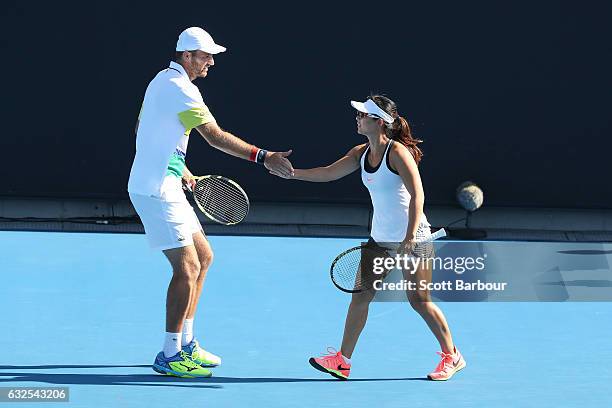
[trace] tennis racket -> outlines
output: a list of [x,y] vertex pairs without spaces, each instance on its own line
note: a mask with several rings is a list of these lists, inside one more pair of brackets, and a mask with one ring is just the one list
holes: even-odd
[[194,200],[201,211],[209,218],[214,221],[224,225],[231,225],[236,224],[245,219],[249,211],[250,203],[246,192],[234,181],[225,177],[217,175],[207,175],[205,176],[193,177],[196,183],[192,190],[188,185],[186,188],[193,193]]
[[[395,264],[391,267],[385,266],[384,260],[390,257],[389,253],[383,248],[375,243],[367,242],[369,243],[346,250],[336,257],[332,263],[330,270],[331,279],[334,285],[343,292],[350,293],[358,293],[373,288],[375,281],[383,279],[395,268]],[[425,239],[416,241],[417,244],[429,242],[446,236],[446,231],[442,228]]]

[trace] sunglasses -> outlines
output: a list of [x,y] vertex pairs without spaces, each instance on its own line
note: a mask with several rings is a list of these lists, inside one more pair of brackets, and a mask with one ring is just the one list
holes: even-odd
[[381,119],[380,117],[372,114],[368,114],[363,112],[357,111],[356,116],[358,118],[362,118],[367,117],[375,119]]

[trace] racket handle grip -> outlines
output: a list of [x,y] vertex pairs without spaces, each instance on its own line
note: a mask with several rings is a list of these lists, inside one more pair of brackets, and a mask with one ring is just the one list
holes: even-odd
[[183,184],[182,188],[184,189],[182,190],[186,190],[193,193],[193,191],[191,187],[187,184]]
[[444,228],[442,228],[437,231],[425,239],[415,241],[417,242],[415,243],[421,243],[428,242],[448,236]]

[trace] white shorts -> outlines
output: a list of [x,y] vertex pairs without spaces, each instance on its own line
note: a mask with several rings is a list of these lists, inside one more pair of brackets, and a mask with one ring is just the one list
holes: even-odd
[[157,250],[165,250],[193,245],[193,234],[204,231],[193,208],[187,200],[181,186],[181,180],[172,176],[167,176],[162,184],[161,197],[149,196],[129,193],[130,199],[143,224],[150,247]]

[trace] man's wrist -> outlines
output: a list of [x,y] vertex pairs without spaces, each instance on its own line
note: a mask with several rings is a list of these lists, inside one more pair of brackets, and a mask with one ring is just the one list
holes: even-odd
[[264,165],[267,155],[268,151],[263,149],[259,149],[256,156],[256,163],[259,164]]
[[254,146],[253,145],[251,152],[249,156],[249,160],[255,162],[256,164],[260,164],[263,165],[267,156],[268,151],[263,149],[260,149]]
[[256,162],[257,155],[260,149],[254,146],[253,146],[250,153],[249,157],[249,161]]

